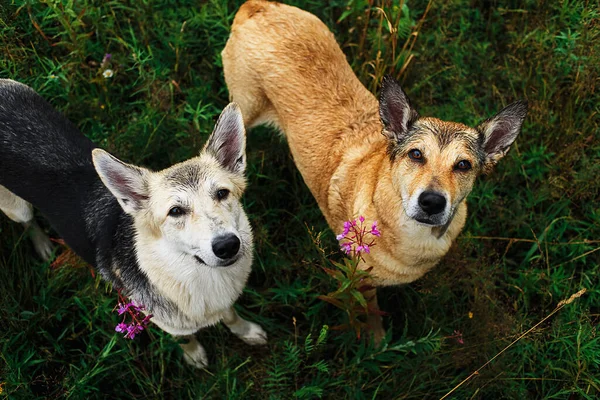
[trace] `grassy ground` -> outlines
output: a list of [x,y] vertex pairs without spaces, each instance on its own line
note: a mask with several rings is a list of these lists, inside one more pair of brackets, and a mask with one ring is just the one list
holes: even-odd
[[[380,291],[380,302],[390,334],[387,347],[376,349],[350,332],[326,329],[345,322],[344,312],[316,298],[337,286],[323,271],[324,261],[310,234],[323,232],[321,247],[334,260],[341,259],[334,238],[292,162],[285,143],[268,129],[252,130],[248,145],[250,187],[244,200],[256,233],[256,263],[247,289],[239,303],[242,315],[263,325],[271,337],[268,350],[248,347],[220,326],[200,333],[213,364],[205,371],[187,368],[173,339],[156,328],[132,342],[114,334],[116,294],[76,260],[62,260],[56,269],[37,260],[22,228],[0,215],[0,395],[13,399],[56,398],[353,398],[439,398],[556,309],[559,302],[585,287],[588,292],[553,315],[504,352],[449,397],[458,399],[595,398],[600,394],[599,277],[600,199],[600,12],[595,1],[582,0],[412,0],[399,4],[399,0],[294,0],[294,4],[319,15],[335,33],[356,73],[375,92],[384,73],[396,74],[422,114],[474,124],[516,99],[528,98],[531,110],[517,143],[493,175],[480,179],[468,201],[471,212],[465,229],[444,261],[430,275],[410,285]],[[212,1],[22,1],[0,2],[0,76],[28,83],[68,116],[89,138],[126,160],[157,169],[196,154],[228,99],[219,58],[238,2]],[[112,54],[110,65],[100,65],[106,52]],[[112,79],[101,76],[106,67],[115,71]],[[383,7],[391,25],[376,8]]]

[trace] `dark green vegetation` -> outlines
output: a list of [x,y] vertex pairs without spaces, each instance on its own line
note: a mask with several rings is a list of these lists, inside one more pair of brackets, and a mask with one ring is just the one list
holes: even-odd
[[[435,0],[421,24],[427,0],[410,0],[399,15],[398,1],[298,0],[292,3],[319,15],[335,33],[353,67],[367,87],[376,91],[383,73],[395,73],[422,114],[474,124],[516,99],[527,98],[531,109],[520,138],[492,176],[480,178],[469,200],[470,214],[466,228],[444,261],[423,279],[408,286],[381,290],[380,301],[391,336],[387,348],[376,349],[350,331],[327,331],[323,327],[346,323],[344,312],[316,298],[336,288],[336,284],[321,268],[325,264],[310,232],[323,232],[321,246],[330,259],[341,260],[335,240],[290,158],[285,143],[268,129],[256,129],[249,134],[249,189],[244,200],[255,230],[257,248],[253,274],[239,305],[243,316],[262,324],[270,335],[269,349],[248,347],[221,326],[200,333],[212,363],[208,371],[195,371],[184,364],[176,341],[156,328],[132,342],[114,333],[116,293],[71,259],[54,268],[37,260],[22,228],[0,215],[0,389],[10,398],[296,398],[439,398],[552,311],[561,300],[586,287],[588,292],[537,327],[451,395],[458,398],[596,398],[600,392],[599,279],[600,199],[600,12],[596,2],[583,0]],[[224,0],[196,1],[64,1],[0,3],[0,76],[28,83],[68,116],[88,137],[125,160],[160,169],[197,154],[227,100],[219,55],[238,4]],[[113,78],[104,79],[101,63],[105,53],[112,53]],[[387,20],[374,7],[383,6],[398,34],[390,36]]]

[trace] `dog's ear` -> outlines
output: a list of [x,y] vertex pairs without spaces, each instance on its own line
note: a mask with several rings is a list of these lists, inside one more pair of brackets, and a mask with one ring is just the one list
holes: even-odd
[[110,190],[126,213],[133,215],[142,209],[149,196],[147,181],[148,177],[151,172],[148,170],[124,163],[103,150],[95,148],[92,152],[93,163],[97,172],[105,186]]
[[482,145],[482,149],[485,157],[483,172],[489,172],[494,166],[508,151],[519,133],[528,109],[526,101],[518,101],[507,106],[496,115],[480,124],[477,128],[479,132]]
[[408,97],[394,78],[387,74],[383,79],[379,102],[379,110],[381,121],[383,125],[383,135],[390,140],[394,140],[400,142],[405,139],[411,126],[418,118],[418,113],[411,105]]
[[235,173],[243,174],[246,167],[245,145],[246,141],[244,124],[242,115],[239,106],[235,103],[230,103],[222,112],[216,124],[214,129],[205,146],[204,150],[212,154],[223,167]]

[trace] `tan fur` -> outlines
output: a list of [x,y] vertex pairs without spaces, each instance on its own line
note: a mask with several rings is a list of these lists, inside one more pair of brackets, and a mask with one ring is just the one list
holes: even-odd
[[[266,123],[276,126],[285,134],[294,160],[305,181],[334,232],[341,233],[344,221],[363,215],[368,222],[377,221],[382,234],[370,254],[365,254],[366,263],[361,268],[373,267],[371,274],[376,286],[401,284],[417,280],[441,260],[465,224],[467,212],[465,198],[471,189],[476,176],[485,167],[471,144],[480,136],[478,131],[464,125],[432,118],[420,118],[413,125],[417,133],[411,136],[404,152],[391,157],[388,152],[391,138],[380,121],[378,100],[360,83],[328,28],[314,15],[294,7],[266,1],[248,1],[239,10],[235,17],[230,37],[222,53],[224,72],[231,99],[239,104],[247,127]],[[446,229],[420,224],[407,215],[408,201],[423,190],[436,190],[444,193],[454,215]],[[418,164],[406,154],[412,147],[424,152],[427,162]],[[470,171],[457,172],[454,165],[461,160],[469,161],[473,167]],[[372,322],[380,339],[382,333],[380,318]],[[376,296],[372,293],[370,303],[376,308]],[[452,138],[446,143],[441,143],[443,137]]]
[[[330,225],[335,232],[341,231],[344,221],[362,214],[369,221],[378,221],[382,234],[367,261],[377,286],[413,282],[433,267],[448,250],[453,240],[463,227],[466,216],[466,205],[462,202],[447,232],[440,240],[431,234],[432,228],[416,224],[405,215],[401,199],[394,188],[394,170],[401,167],[392,164],[386,152],[387,142],[381,133],[382,127],[378,112],[378,101],[358,80],[329,30],[317,17],[294,7],[259,1],[249,1],[241,7],[235,18],[230,38],[222,54],[226,81],[232,98],[240,105],[247,126],[253,126],[270,120],[279,126],[286,136],[295,162]],[[472,129],[456,123],[460,129]]]

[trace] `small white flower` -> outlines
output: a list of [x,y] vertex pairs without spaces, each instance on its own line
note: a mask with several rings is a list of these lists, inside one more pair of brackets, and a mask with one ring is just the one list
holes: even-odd
[[103,75],[105,79],[106,77],[107,79],[113,77],[114,74],[112,69],[107,69],[103,71]]
[[56,75],[52,74],[50,76],[49,74],[49,79],[58,79],[58,77]]

